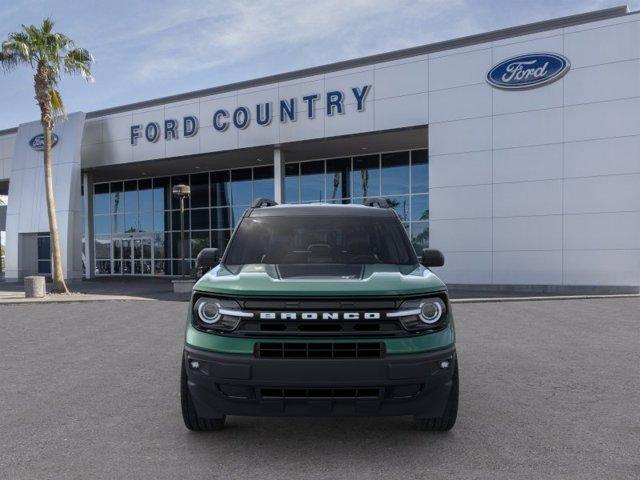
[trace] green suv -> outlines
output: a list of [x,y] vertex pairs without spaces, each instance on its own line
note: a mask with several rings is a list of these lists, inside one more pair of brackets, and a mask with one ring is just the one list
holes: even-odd
[[382,199],[370,199],[363,205],[336,205],[324,204],[282,205],[260,198],[244,214],[221,258],[217,249],[206,249],[198,256],[197,267],[206,272],[194,286],[189,308],[181,376],[181,400],[184,423],[189,430],[216,430],[223,426],[227,415],[302,416],[346,416],[413,415],[419,429],[442,431],[451,429],[456,421],[458,401],[458,372],[453,318],[445,284],[428,268],[445,264],[441,252],[426,248],[418,258],[396,212]]

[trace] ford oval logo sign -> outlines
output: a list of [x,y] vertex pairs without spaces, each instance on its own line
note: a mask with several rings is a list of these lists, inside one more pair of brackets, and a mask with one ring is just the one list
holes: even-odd
[[[31,148],[37,151],[44,151],[45,146],[44,143],[44,134],[38,134],[31,138],[29,144]],[[51,144],[52,149],[58,142],[58,136],[54,133],[52,133]]]
[[560,78],[567,73],[570,67],[570,63],[568,59],[560,54],[552,53],[533,53],[518,56],[507,59],[494,66],[487,74],[487,79],[488,83],[497,88],[510,90],[534,88],[550,83]]

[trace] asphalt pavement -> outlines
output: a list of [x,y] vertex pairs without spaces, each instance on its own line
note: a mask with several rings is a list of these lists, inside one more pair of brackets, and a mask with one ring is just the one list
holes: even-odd
[[0,479],[185,479],[190,478],[259,479],[438,479],[443,478],[496,479],[640,479],[640,298],[464,304],[454,305],[460,365],[461,395],[458,422],[451,433],[415,432],[410,418],[293,419],[230,417],[224,431],[203,434],[188,432],[182,424],[179,402],[179,369],[186,303],[171,301],[75,303],[67,304],[0,305]]

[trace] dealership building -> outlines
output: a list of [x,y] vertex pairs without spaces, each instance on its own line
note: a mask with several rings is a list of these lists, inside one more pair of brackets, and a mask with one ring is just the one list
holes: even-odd
[[[171,186],[187,183],[192,189],[186,212],[186,250],[191,262],[203,247],[224,247],[243,212],[258,196],[288,203],[360,203],[367,197],[384,197],[398,214],[416,248],[431,247],[444,251],[447,265],[434,271],[451,284],[585,287],[637,292],[640,284],[640,14],[616,7],[426,45],[88,113],[73,112],[55,126],[54,183],[64,271],[69,278],[108,276],[170,276],[180,274],[180,213]],[[6,280],[51,271],[39,121],[0,131],[0,194],[9,196],[0,218],[0,227],[6,231]]]

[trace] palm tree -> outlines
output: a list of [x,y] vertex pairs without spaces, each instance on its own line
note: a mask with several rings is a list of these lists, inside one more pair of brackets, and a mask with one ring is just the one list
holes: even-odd
[[89,50],[78,48],[72,40],[64,34],[53,32],[54,21],[48,18],[43,20],[39,27],[34,25],[28,26],[22,25],[22,30],[8,34],[7,40],[2,43],[0,51],[0,63],[5,71],[9,71],[21,65],[29,66],[34,72],[34,80],[35,98],[40,109],[44,138],[44,168],[48,215],[51,239],[53,267],[53,292],[68,293],[62,270],[60,247],[52,177],[52,132],[56,116],[64,114],[64,107],[57,86],[62,74],[80,75],[88,81],[92,80],[90,67],[94,60]]

